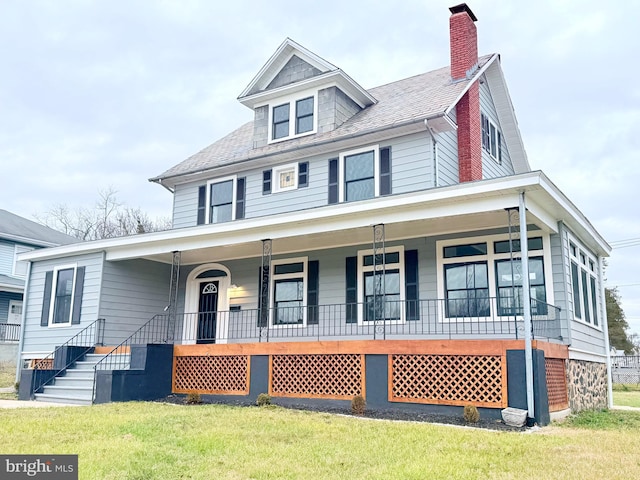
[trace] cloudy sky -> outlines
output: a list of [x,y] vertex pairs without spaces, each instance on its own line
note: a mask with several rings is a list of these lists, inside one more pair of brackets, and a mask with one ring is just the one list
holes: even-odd
[[[1,169],[0,207],[31,219],[59,203],[75,207],[95,203],[98,189],[115,188],[121,201],[157,216],[169,216],[172,196],[163,188],[147,181],[252,118],[251,111],[236,101],[238,95],[287,36],[344,70],[366,89],[448,65],[448,8],[456,1],[430,0],[370,0],[303,2],[286,0],[256,1],[158,1],[0,0],[0,161]],[[640,238],[639,210],[632,197],[640,179],[640,108],[638,23],[640,2],[613,3],[590,0],[539,0],[532,2],[472,0],[468,3],[478,18],[480,54],[501,52],[502,63],[532,168],[543,170],[574,202],[610,242]],[[613,249],[607,273],[609,286],[618,285],[632,330],[640,334],[640,245]]]

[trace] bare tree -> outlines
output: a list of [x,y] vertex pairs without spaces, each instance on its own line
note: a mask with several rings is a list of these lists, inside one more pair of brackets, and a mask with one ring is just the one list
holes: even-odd
[[171,229],[171,220],[166,217],[161,217],[154,220],[139,208],[128,207],[119,201],[116,195],[117,191],[110,187],[98,191],[98,200],[93,208],[81,207],[74,209],[65,204],[57,204],[43,214],[36,214],[35,218],[41,223],[52,228],[82,240],[93,240],[118,237]]

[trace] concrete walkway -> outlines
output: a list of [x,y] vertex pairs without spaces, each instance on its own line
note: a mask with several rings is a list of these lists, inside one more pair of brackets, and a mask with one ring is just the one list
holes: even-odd
[[[0,399],[0,409],[32,408],[56,407],[79,406],[83,406],[81,405],[35,401],[8,400]],[[0,393],[14,393],[16,390],[12,387],[8,387],[4,388],[0,388]]]

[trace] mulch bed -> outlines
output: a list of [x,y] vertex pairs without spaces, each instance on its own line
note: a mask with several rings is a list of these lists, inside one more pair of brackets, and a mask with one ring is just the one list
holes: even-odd
[[[462,416],[445,415],[441,415],[429,413],[407,412],[392,410],[368,410],[362,415],[354,415],[350,409],[332,408],[323,408],[306,405],[277,405],[281,408],[285,408],[296,410],[319,412],[350,416],[360,418],[386,420],[420,422],[451,425],[501,431],[520,432],[526,431],[527,427],[515,427],[505,424],[502,420],[482,418],[482,416],[477,423],[467,423]],[[217,404],[224,405],[243,406],[249,408],[258,408],[253,404],[234,402],[222,402],[212,401],[204,397],[200,404]],[[159,401],[181,405],[186,405],[186,396],[182,395],[171,395]]]

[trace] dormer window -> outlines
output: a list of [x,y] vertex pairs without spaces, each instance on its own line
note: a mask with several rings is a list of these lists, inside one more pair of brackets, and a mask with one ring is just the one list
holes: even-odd
[[316,132],[317,128],[317,93],[308,91],[293,97],[288,97],[286,103],[279,103],[270,108],[270,121],[269,126],[270,130],[269,134],[270,142],[280,141]]

